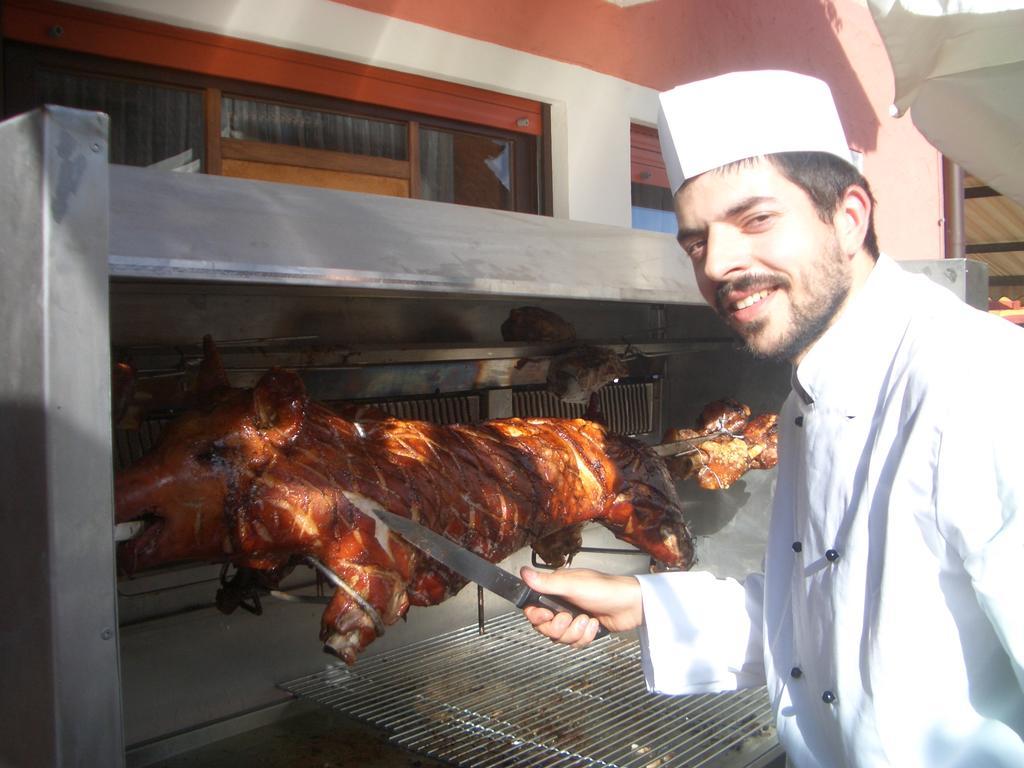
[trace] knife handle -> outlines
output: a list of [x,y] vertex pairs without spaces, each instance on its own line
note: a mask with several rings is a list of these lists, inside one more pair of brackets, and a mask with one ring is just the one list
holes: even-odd
[[[574,617],[586,613],[569,602],[538,592],[532,589],[528,589],[524,596],[517,603],[517,607],[535,606],[545,608],[556,614],[561,613],[568,613]],[[599,622],[599,628],[595,636],[595,640],[608,634],[608,630]]]

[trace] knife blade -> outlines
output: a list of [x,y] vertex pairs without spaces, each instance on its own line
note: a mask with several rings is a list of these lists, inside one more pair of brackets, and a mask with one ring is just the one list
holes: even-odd
[[[397,532],[408,542],[461,575],[507,600],[517,607],[536,606],[546,608],[556,614],[566,612],[574,617],[586,613],[567,601],[537,592],[531,588],[520,578],[436,532],[408,518],[397,515],[375,504],[371,510],[363,504],[362,511],[375,517],[385,526]],[[596,638],[609,633],[605,627],[599,626]]]

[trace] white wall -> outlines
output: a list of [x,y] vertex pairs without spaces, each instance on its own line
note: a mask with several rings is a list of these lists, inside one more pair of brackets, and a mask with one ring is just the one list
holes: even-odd
[[323,0],[292,0],[272,3],[261,0],[80,0],[75,4],[194,29],[430,77],[537,100],[551,105],[552,174],[554,216],[562,218],[630,227],[630,170],[629,125],[631,120],[653,125],[656,120],[656,91],[572,65]]

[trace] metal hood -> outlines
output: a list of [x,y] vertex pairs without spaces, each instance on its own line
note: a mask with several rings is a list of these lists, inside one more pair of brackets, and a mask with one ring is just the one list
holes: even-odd
[[691,269],[671,235],[442,203],[211,176],[111,166],[110,276],[119,277],[317,285],[355,290],[586,299],[683,304],[702,304]]

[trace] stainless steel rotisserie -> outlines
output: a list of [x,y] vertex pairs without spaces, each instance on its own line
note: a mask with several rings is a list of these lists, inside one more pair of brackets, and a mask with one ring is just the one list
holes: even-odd
[[[704,404],[728,395],[741,400],[757,413],[776,409],[789,377],[784,369],[746,360],[703,304],[671,237],[539,217],[256,182],[115,167],[105,164],[103,120],[94,114],[54,108],[0,125],[3,198],[0,213],[3,252],[0,312],[10,337],[3,397],[3,553],[12,569],[14,604],[2,650],[8,664],[0,739],[16,764],[143,765],[281,715],[295,699],[280,685],[323,670],[328,660],[308,636],[324,607],[325,585],[309,567],[297,567],[273,589],[250,591],[229,615],[217,610],[215,594],[238,582],[218,564],[165,567],[127,579],[114,576],[113,472],[149,451],[166,423],[187,408],[206,333],[217,339],[231,387],[251,387],[272,366],[296,370],[310,396],[336,407],[375,408],[395,415],[447,424],[515,417],[593,418],[614,433],[652,444],[669,428],[692,424]],[[677,488],[703,564],[725,575],[739,575],[759,562],[772,473],[757,471],[721,492],[683,482]],[[387,628],[352,668],[386,668],[386,659],[418,652],[456,627],[494,623],[510,606],[469,588],[436,607],[410,609],[410,619]],[[565,402],[549,391],[548,365],[576,343],[615,353],[625,367],[585,402]],[[574,564],[621,572],[645,570],[651,560],[589,525]],[[577,339],[504,340],[501,328],[514,308],[539,306],[571,323]],[[112,398],[111,362],[129,363],[137,376],[131,397]],[[531,557],[522,549],[502,563],[512,571]]]

